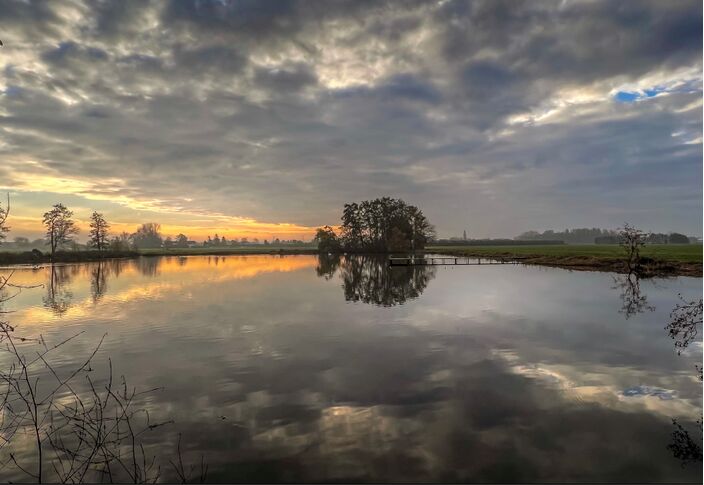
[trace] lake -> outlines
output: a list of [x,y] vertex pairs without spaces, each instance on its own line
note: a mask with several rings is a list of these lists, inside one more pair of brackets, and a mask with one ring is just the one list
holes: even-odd
[[[167,460],[174,457],[179,435],[186,464],[208,463],[207,481],[289,482],[304,481],[446,482],[567,481],[702,481],[701,463],[687,463],[672,453],[673,417],[701,446],[702,387],[695,366],[703,359],[700,335],[679,356],[665,328],[680,293],[686,301],[702,297],[702,278],[641,280],[638,293],[611,274],[514,265],[390,268],[372,257],[242,256],[144,257],[140,259],[14,270],[12,282],[30,287],[5,303],[8,320],[24,335],[41,335],[50,346],[83,331],[51,357],[58,374],[81,365],[104,334],[108,334],[90,366],[96,382],[105,376],[110,360],[115,376],[124,375],[130,386],[158,390],[138,395],[136,404],[149,410],[152,421],[174,420],[143,435],[147,452],[162,460],[162,478],[175,479]],[[22,480],[22,474],[10,467],[0,471],[6,480]],[[17,455],[31,461],[31,447],[19,444]],[[39,371],[44,382],[52,377]]]

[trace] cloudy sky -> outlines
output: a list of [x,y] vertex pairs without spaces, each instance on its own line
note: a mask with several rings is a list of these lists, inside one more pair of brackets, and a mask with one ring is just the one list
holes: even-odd
[[512,237],[525,230],[589,226],[616,227],[626,222],[650,230],[702,234],[702,7],[700,1],[397,1],[142,1],[1,1],[0,17],[0,188],[12,194],[12,236],[39,236],[41,214],[52,204],[62,200],[84,222],[93,209],[104,212],[116,230],[132,230],[140,222],[160,222],[167,235],[182,231],[197,240],[216,232],[232,237],[310,237],[315,226],[338,223],[343,203],[386,195],[399,197],[423,209],[441,236]]

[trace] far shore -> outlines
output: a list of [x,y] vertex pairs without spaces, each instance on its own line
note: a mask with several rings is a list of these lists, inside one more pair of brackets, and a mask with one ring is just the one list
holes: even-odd
[[[424,253],[466,257],[494,258],[519,262],[523,264],[557,267],[573,270],[600,271],[623,273],[625,269],[620,248],[616,245],[536,245],[514,246],[427,246]],[[54,263],[70,263],[89,262],[110,259],[131,259],[141,257],[164,256],[188,256],[209,255],[216,256],[239,255],[319,255],[318,249],[309,246],[299,247],[260,247],[143,249],[136,251],[61,251],[55,254]],[[642,251],[643,276],[685,276],[702,277],[702,245],[692,244],[688,245],[656,245],[646,246]],[[0,265],[42,265],[51,263],[50,253],[0,251]]]

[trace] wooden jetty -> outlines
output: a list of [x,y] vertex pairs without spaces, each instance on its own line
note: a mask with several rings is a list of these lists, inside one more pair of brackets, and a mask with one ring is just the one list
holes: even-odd
[[390,266],[403,266],[448,265],[486,265],[509,264],[519,264],[519,261],[515,259],[489,258],[445,257],[431,256],[429,257],[390,257],[388,261]]

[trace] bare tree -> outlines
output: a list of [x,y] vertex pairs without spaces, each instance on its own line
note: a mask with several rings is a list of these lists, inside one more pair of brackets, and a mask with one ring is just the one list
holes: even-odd
[[681,295],[678,295],[682,303],[678,303],[672,311],[670,315],[670,321],[665,328],[668,332],[669,336],[675,341],[675,346],[679,355],[692,342],[694,341],[698,333],[698,327],[702,324],[703,304],[703,300],[701,299],[688,302],[683,299]]
[[73,235],[79,233],[72,218],[74,213],[67,209],[63,204],[59,203],[54,205],[50,211],[43,214],[43,222],[46,227],[46,239],[51,249],[51,259],[54,260],[54,255],[57,248],[63,244],[71,241]]
[[98,249],[98,251],[102,251],[108,247],[108,233],[109,225],[102,214],[94,211],[91,216],[89,237],[90,245]]
[[626,257],[626,264],[628,273],[631,273],[640,271],[640,261],[641,263],[640,251],[645,245],[648,233],[635,228],[626,223],[619,231],[619,244],[624,250]]
[[9,192],[7,195],[7,203],[4,209],[0,203],[0,244],[6,237],[5,233],[9,231],[9,227],[5,224],[9,215],[10,209],[10,203]]

